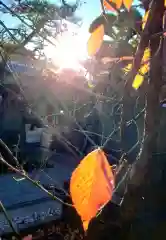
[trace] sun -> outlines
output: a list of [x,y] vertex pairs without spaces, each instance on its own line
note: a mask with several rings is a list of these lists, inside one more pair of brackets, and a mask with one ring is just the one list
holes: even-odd
[[86,33],[82,33],[80,32],[75,35],[74,36],[72,32],[66,32],[56,38],[56,47],[50,45],[45,48],[45,53],[59,69],[67,68],[71,68],[77,70],[81,67],[80,61],[81,62],[87,59],[88,55],[87,53],[87,49],[86,45],[88,37]]

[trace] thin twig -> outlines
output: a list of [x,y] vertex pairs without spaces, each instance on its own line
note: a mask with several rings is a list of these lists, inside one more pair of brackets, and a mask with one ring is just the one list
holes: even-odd
[[13,232],[13,234],[14,232],[18,240],[22,240],[22,239],[18,231],[17,232],[17,228],[16,230],[15,228],[10,217],[7,212],[2,202],[0,200],[0,208],[4,214],[6,219],[8,222]]
[[21,167],[17,158],[14,156],[13,155],[9,148],[7,146],[2,140],[1,138],[0,141],[0,152],[4,158],[4,156],[6,156],[12,160],[12,162],[15,162],[16,166],[20,168],[21,168]]
[[54,195],[42,186],[39,182],[35,181],[26,174],[25,171],[22,171],[14,167],[6,161],[4,159],[1,154],[0,159],[1,163],[2,162],[14,172],[25,178],[25,179],[29,181],[34,185],[45,192],[46,193],[54,200],[55,200],[61,203],[67,205],[65,206],[73,207],[73,205],[71,204],[66,203],[61,199]]

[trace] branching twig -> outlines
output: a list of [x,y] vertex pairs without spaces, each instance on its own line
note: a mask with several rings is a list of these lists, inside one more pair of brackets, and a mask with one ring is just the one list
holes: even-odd
[[1,153],[3,157],[5,157],[10,160],[11,164],[12,162],[16,164],[16,166],[20,168],[20,165],[16,157],[14,157],[12,153],[5,143],[0,139],[0,153]]
[[42,186],[39,182],[35,181],[26,174],[25,171],[22,171],[14,167],[6,161],[4,159],[1,154],[0,159],[0,161],[3,163],[14,172],[18,174],[24,178],[29,181],[34,185],[49,195],[52,199],[57,201],[70,207],[72,207],[72,205],[67,203],[66,203],[62,200],[56,196],[54,195]]

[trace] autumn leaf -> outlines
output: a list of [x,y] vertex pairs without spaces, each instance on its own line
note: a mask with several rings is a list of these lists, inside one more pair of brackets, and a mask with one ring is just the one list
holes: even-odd
[[147,21],[149,14],[149,9],[145,14],[142,20],[142,30],[143,30]]
[[144,79],[144,77],[142,75],[138,74],[137,74],[133,82],[132,87],[137,90],[142,84]]
[[[142,84],[144,80],[144,76],[149,70],[149,65],[150,53],[150,49],[148,48],[146,48],[144,52],[144,54],[141,62],[141,66],[132,84],[132,87],[137,90]],[[124,72],[127,73],[132,70],[132,64],[128,64],[124,69],[123,67]]]
[[144,80],[144,76],[149,70],[149,64],[147,64],[143,65],[140,69],[139,74],[137,74],[133,82],[132,87],[137,90],[142,84]]
[[116,5],[117,9],[120,9],[122,5],[122,1],[124,0],[116,0]]
[[88,154],[80,163],[77,168],[73,171],[70,182],[70,192],[73,204],[81,218],[83,223],[83,225],[85,232],[88,228],[88,225],[91,219],[96,216],[97,212],[109,201],[110,201],[112,197],[112,193],[114,186],[114,177],[110,166],[104,153],[101,149],[97,149]]
[[110,2],[114,2],[109,0],[108,0],[108,2],[106,0],[104,0],[103,3],[104,7],[108,10],[113,12],[117,11],[110,5],[112,4],[107,3]]
[[109,4],[109,2],[115,4],[117,9],[120,9],[122,5],[122,2],[127,9],[129,11],[132,5],[133,0],[104,0],[104,1],[103,3],[107,10],[114,11],[116,10],[110,5],[112,4]]
[[[127,10],[129,11],[132,5],[133,0],[123,0],[123,3]],[[119,0],[117,0],[117,1],[118,1]]]
[[94,86],[89,80],[88,82],[88,87],[90,88],[94,88]]
[[144,52],[144,54],[142,59],[142,63],[149,61],[150,57],[150,49],[148,48],[146,48]]
[[[145,64],[141,67],[140,68],[139,72],[136,76],[132,84],[132,87],[136,90],[141,86],[144,80],[144,76],[149,70],[149,63]],[[131,71],[132,67],[132,64],[128,64],[124,69],[125,73],[129,73],[127,72]]]
[[123,68],[123,71],[126,73],[130,72],[132,68],[132,64],[128,64],[127,66]]
[[93,31],[88,41],[87,45],[87,49],[89,56],[91,56],[95,55],[100,48],[102,44],[104,35],[104,25],[101,25]]

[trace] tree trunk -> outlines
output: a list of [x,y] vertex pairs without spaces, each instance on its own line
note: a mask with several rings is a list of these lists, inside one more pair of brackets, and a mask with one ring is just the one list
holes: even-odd
[[155,19],[149,30],[151,38],[150,39],[151,58],[150,63],[150,79],[149,81],[146,102],[145,124],[144,131],[144,139],[140,153],[139,159],[136,162],[132,168],[130,179],[128,184],[128,188],[121,208],[122,212],[122,222],[131,222],[135,217],[138,211],[139,206],[143,196],[143,190],[145,187],[148,179],[147,174],[149,175],[151,169],[151,165],[153,157],[153,153],[156,151],[157,141],[158,127],[160,118],[159,97],[161,89],[162,83],[162,64],[163,42],[163,38],[162,34],[163,28],[164,0],[156,0],[152,2],[155,4],[155,10],[153,18]]

